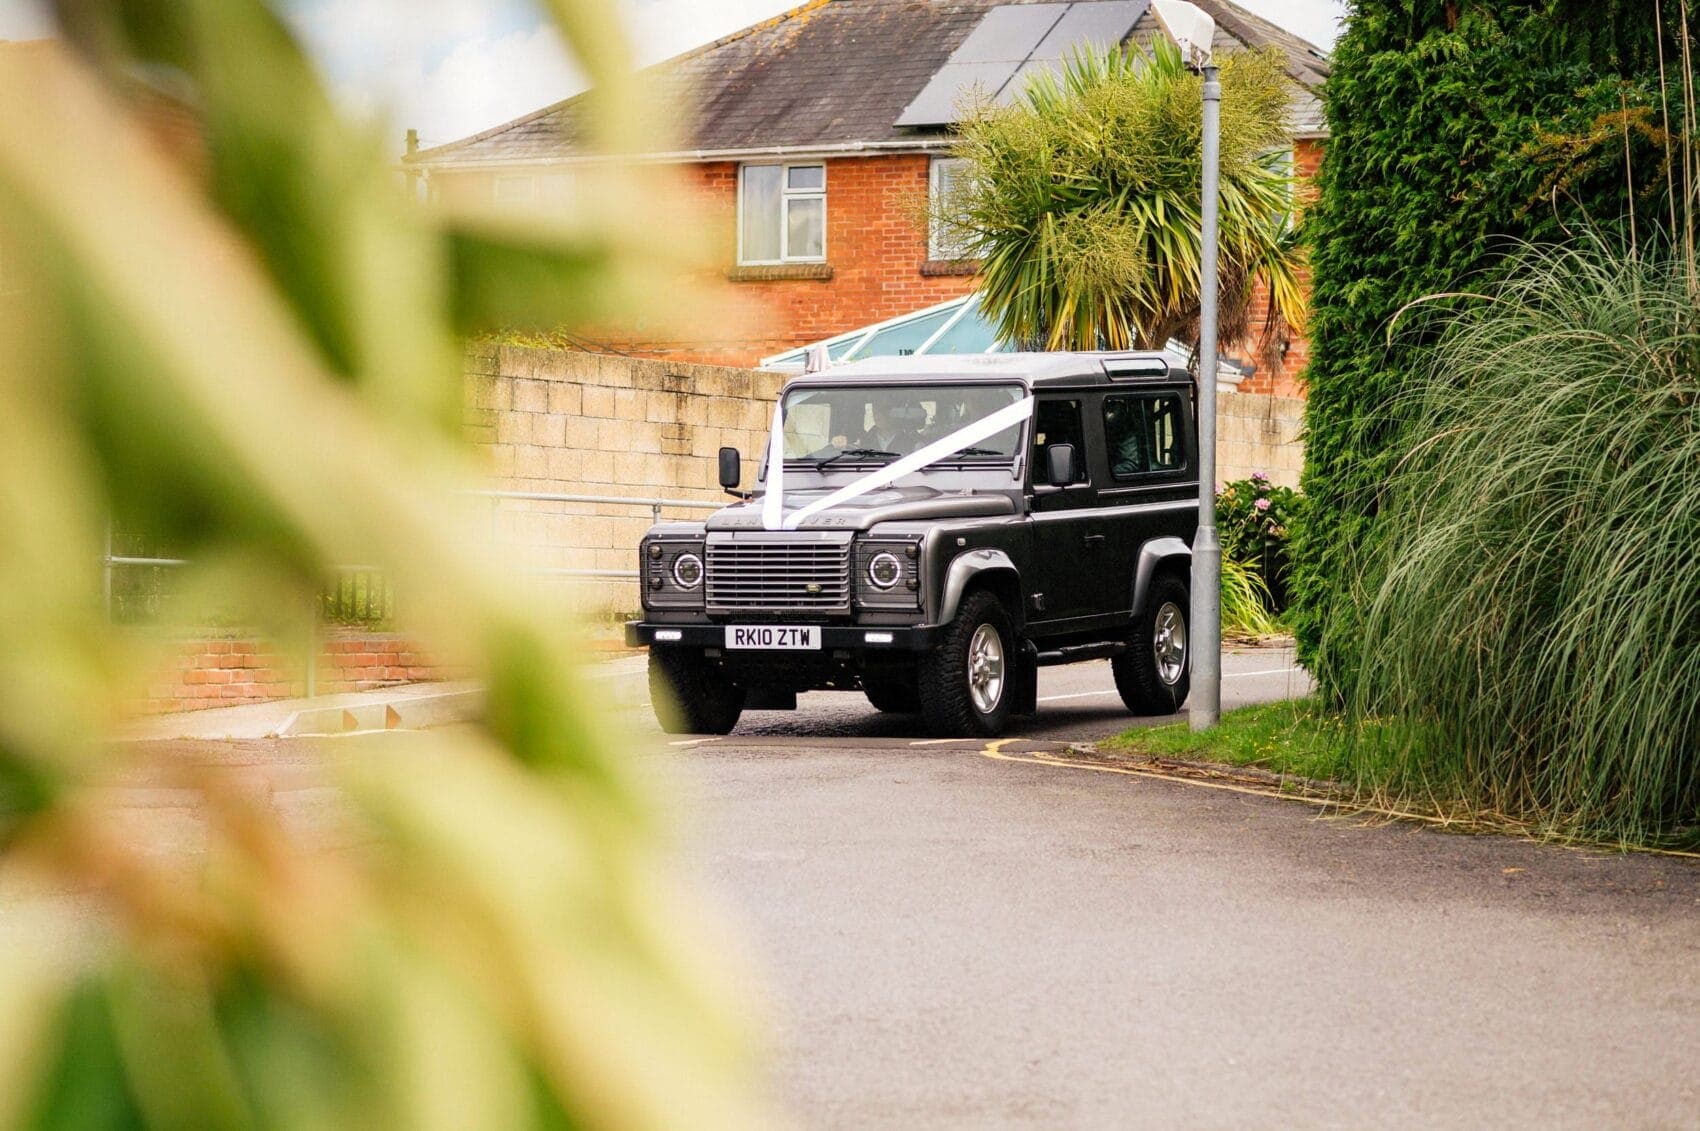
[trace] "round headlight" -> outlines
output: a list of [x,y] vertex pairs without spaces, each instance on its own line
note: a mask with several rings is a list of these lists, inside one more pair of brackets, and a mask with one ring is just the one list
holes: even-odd
[[701,558],[694,553],[686,552],[678,555],[674,560],[672,566],[672,575],[675,582],[683,589],[693,590],[702,582],[704,570]]
[[887,590],[896,585],[901,578],[902,570],[899,560],[893,553],[881,551],[869,561],[867,572],[868,580],[878,589]]

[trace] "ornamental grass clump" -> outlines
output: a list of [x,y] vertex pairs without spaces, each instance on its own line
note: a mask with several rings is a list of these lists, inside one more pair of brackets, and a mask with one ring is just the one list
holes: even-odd
[[1700,815],[1700,372],[1700,329],[1693,276],[1683,262],[1616,251],[1596,240],[1562,247],[1524,247],[1490,294],[1457,300],[1423,378],[1410,393],[1406,452],[1380,501],[1384,540],[1365,583],[1359,672],[1344,687],[1349,716],[1361,727],[1348,756],[1363,785],[1385,785],[1403,796],[1461,797],[1545,834],[1631,842],[1694,837]]

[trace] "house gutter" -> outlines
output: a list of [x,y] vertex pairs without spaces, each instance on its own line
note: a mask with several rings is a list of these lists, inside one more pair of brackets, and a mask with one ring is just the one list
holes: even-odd
[[683,150],[616,156],[591,154],[565,155],[556,157],[466,160],[440,160],[426,159],[404,164],[404,168],[427,171],[464,171],[610,163],[676,164],[775,158],[837,158],[879,156],[894,153],[930,153],[948,149],[954,138],[940,138],[893,141],[863,141],[826,145],[812,144],[745,148]]

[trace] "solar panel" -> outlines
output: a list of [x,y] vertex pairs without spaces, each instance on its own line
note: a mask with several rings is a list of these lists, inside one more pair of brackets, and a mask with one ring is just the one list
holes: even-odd
[[1074,2],[1031,53],[1031,61],[1063,59],[1080,45],[1088,43],[1099,49],[1120,43],[1149,7],[1149,0],[1101,0],[1101,2]]
[[947,62],[934,75],[928,84],[896,121],[897,126],[919,126],[947,124],[958,120],[962,107],[968,102],[981,98],[992,101],[1006,85],[1013,69],[1021,64],[1004,61],[983,61],[969,63]]
[[1089,43],[1100,47],[1121,42],[1149,6],[1149,0],[1080,0],[1072,3],[1012,4],[991,8],[897,119],[898,127],[946,125],[958,120],[960,106],[976,92],[987,98],[1007,102],[1023,89],[1025,78],[1036,70],[1049,68],[1079,45]]
[[1028,58],[1070,8],[1070,3],[1040,3],[1027,5],[1008,5],[992,8],[952,55],[949,62],[958,63],[983,62],[1020,62]]

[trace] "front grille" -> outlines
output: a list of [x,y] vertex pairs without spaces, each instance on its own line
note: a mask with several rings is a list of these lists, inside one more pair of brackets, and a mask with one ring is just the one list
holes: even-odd
[[849,608],[849,541],[763,539],[709,542],[707,554],[707,602],[710,608],[730,610],[843,610]]

